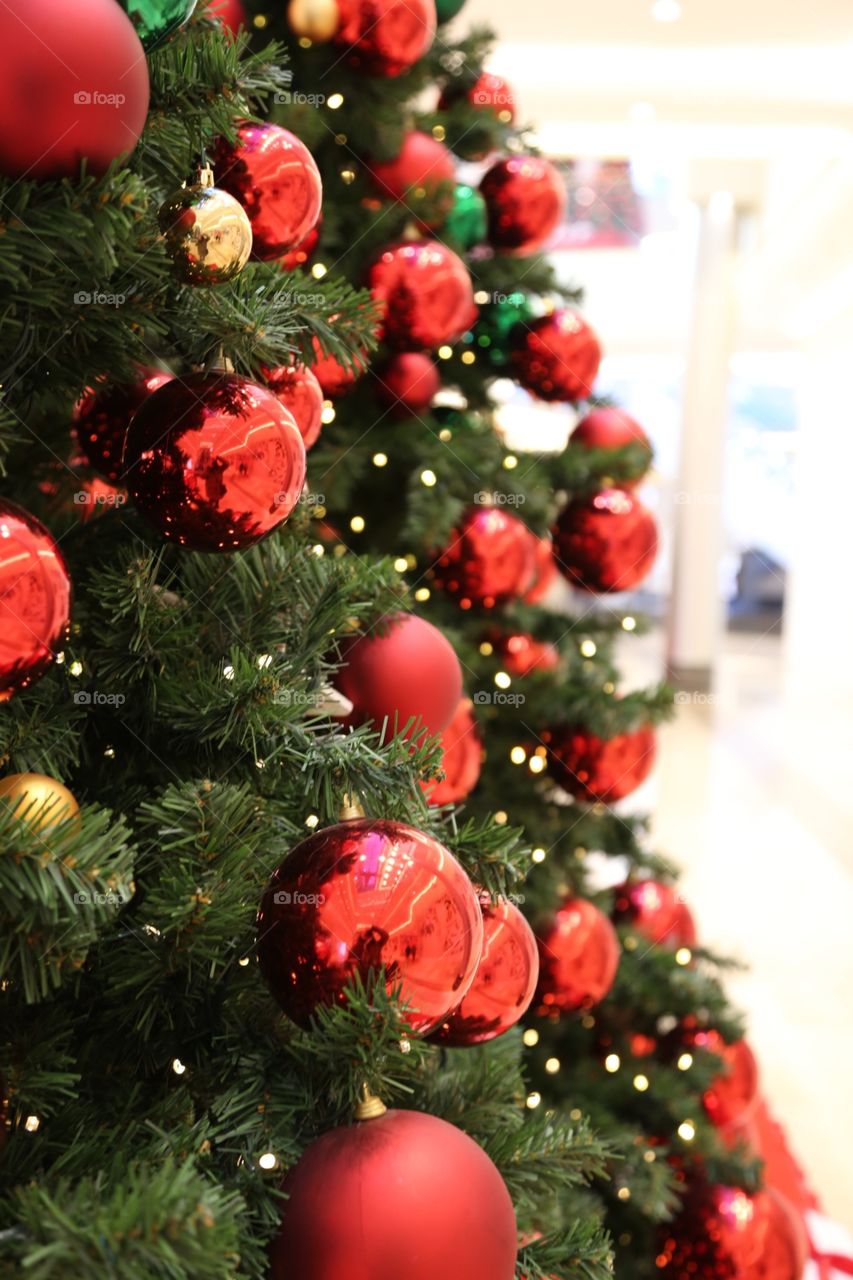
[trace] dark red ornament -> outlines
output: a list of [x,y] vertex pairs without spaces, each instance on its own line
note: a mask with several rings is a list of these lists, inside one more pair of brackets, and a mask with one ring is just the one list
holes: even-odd
[[454,1047],[462,1047],[485,1043],[503,1034],[519,1021],[531,1003],[539,975],[539,959],[535,935],[517,906],[505,898],[492,899],[488,894],[480,894],[480,901],[484,923],[483,951],[473,983],[463,1001],[432,1035],[433,1041]]
[[389,992],[398,985],[409,1008],[406,1019],[414,1033],[430,1032],[459,1003],[473,980],[482,948],[483,927],[479,904],[469,878],[452,854],[431,836],[399,822],[363,818],[319,830],[297,845],[274,873],[263,896],[258,919],[258,954],[262,972],[278,1004],[292,1020],[306,1027],[318,1006],[346,1003],[346,987],[357,974],[365,981],[384,967]]
[[528,633],[518,632],[508,634],[495,632],[488,635],[495,653],[500,657],[503,667],[510,675],[522,677],[533,671],[553,671],[559,663],[559,652],[551,642],[540,641]]
[[615,889],[613,919],[616,924],[628,925],[652,943],[673,950],[683,947],[694,947],[697,937],[695,924],[692,914],[675,886],[651,879],[626,882]]
[[306,365],[282,365],[265,372],[266,383],[275,396],[291,413],[300,433],[306,450],[310,449],[317,440],[321,432],[324,392],[315,374]]
[[521,255],[533,252],[541,247],[558,226],[565,212],[566,202],[565,186],[556,168],[544,158],[525,155],[515,155],[500,160],[487,171],[480,184],[480,190],[488,209],[488,240],[497,250]]
[[248,29],[248,19],[244,8],[240,0],[211,0],[208,10],[209,15],[218,19],[226,28],[235,33],[241,28]]
[[341,22],[334,39],[335,44],[346,49],[349,62],[373,74],[391,77],[399,75],[422,57],[432,45],[437,25],[435,0],[338,0]]
[[283,270],[290,271],[303,266],[310,260],[318,245],[320,233],[318,225],[312,228],[301,242],[282,256],[279,263]]
[[646,474],[652,462],[652,448],[648,437],[639,423],[622,410],[613,406],[606,406],[592,410],[583,417],[572,432],[569,443],[572,448],[599,449],[620,449],[630,445],[637,446],[642,452],[642,459],[633,474],[620,480],[620,487],[627,489],[635,487]]
[[548,748],[548,771],[558,784],[577,799],[590,803],[613,803],[634,791],[648,776],[653,766],[656,752],[656,739],[653,728],[645,724],[636,730],[619,734],[603,740],[580,725],[543,731],[542,737]]
[[420,352],[399,352],[394,355],[374,372],[377,383],[377,398],[391,407],[393,416],[402,418],[420,413],[428,407],[440,388],[441,382],[438,370],[432,359]]
[[446,777],[440,781],[421,782],[422,787],[430,805],[435,806],[458,804],[471,793],[479,780],[481,770],[483,749],[481,737],[472,712],[472,703],[468,698],[462,698],[453,717],[441,734],[442,766]]
[[410,204],[415,212],[419,203],[425,198],[434,201],[444,187],[446,194],[445,213],[452,203],[456,172],[454,158],[446,146],[431,135],[417,130],[411,130],[404,136],[400,152],[391,161],[370,163],[369,172],[378,193],[383,199]]
[[455,341],[475,319],[477,313],[470,276],[464,263],[454,252],[437,240],[398,243],[383,251],[373,263],[368,272],[368,288],[383,310],[384,339],[388,345],[399,350],[430,348]]
[[478,1144],[451,1124],[427,1113],[391,1110],[377,1118],[327,1132],[309,1147],[283,1181],[282,1222],[271,1248],[271,1280],[427,1280],[454,1277],[463,1280],[514,1280],[517,1228],[511,1199],[496,1167]]
[[609,993],[615,979],[620,955],[619,942],[611,922],[588,899],[570,898],[560,908],[550,923],[538,936],[540,974],[534,1001],[537,1014],[555,1016],[597,1004]]
[[558,577],[558,571],[553,555],[553,544],[550,537],[537,538],[535,552],[535,566],[533,583],[524,594],[524,601],[529,604],[539,603],[547,594]]
[[149,78],[144,50],[130,19],[113,0],[26,0],[26,4],[0,4],[0,47],[3,51],[4,74],[0,80],[0,174],[17,179],[78,178],[83,160],[89,174],[102,175],[114,160],[133,151],[145,125],[149,99]]
[[578,313],[569,309],[562,309],[516,326],[511,335],[510,366],[512,376],[531,393],[546,401],[579,401],[589,396],[598,373],[602,352],[595,334]]
[[81,451],[89,465],[107,480],[115,482],[121,478],[123,452],[128,426],[133,415],[150,393],[169,382],[175,376],[169,372],[150,367],[139,366],[136,379],[133,383],[98,386],[88,389],[76,407],[73,420],[76,437]]
[[588,592],[609,593],[633,589],[647,576],[656,558],[658,543],[656,524],[653,515],[633,494],[625,490],[612,488],[601,491],[590,497],[573,499],[561,512],[553,529],[554,555],[559,570],[573,586]]
[[523,522],[510,512],[498,507],[479,506],[470,508],[465,514],[458,528],[452,531],[447,545],[431,570],[433,580],[458,601],[463,610],[473,607],[494,608],[520,596],[528,589],[534,572],[535,556],[535,539]]
[[271,123],[245,123],[239,126],[236,143],[233,147],[224,139],[220,139],[215,151],[214,163],[217,187],[226,191],[241,203],[249,218],[253,234],[252,257],[264,260],[280,258],[287,251],[301,244],[315,225],[320,215],[322,200],[322,182],[319,170],[308,148],[290,131]]
[[801,1280],[806,1259],[802,1225],[789,1205],[773,1191],[762,1191],[752,1194],[738,1188],[701,1184],[689,1190],[680,1213],[675,1221],[660,1228],[656,1264],[660,1274],[668,1280],[784,1280]]
[[312,372],[320,384],[325,396],[334,399],[346,394],[355,384],[367,367],[366,357],[361,353],[356,354],[355,364],[351,367],[344,367],[333,355],[324,355],[315,336],[313,343],[315,357],[310,367]]
[[172,381],[150,394],[133,418],[128,432],[123,463],[124,478],[137,509],[164,537],[197,551],[228,551],[247,548],[266,536],[291,513],[301,494],[305,477],[305,447],[292,415],[269,390],[230,372],[194,373]]
[[66,565],[49,531],[28,512],[5,499],[0,499],[0,702],[5,701],[43,675],[55,659],[67,636],[70,618],[71,584]]

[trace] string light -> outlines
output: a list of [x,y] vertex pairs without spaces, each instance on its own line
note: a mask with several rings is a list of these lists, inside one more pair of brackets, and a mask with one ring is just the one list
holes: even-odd
[[394,562],[394,569],[400,573],[404,573],[408,567],[406,559],[403,557],[398,557]]
[[388,459],[387,455],[383,452],[375,453],[372,458],[373,465],[379,468],[385,467],[387,465]]
[[250,959],[248,956],[244,956],[239,959],[238,964],[241,967],[247,967],[250,963]]
[[412,1045],[411,1041],[407,1036],[403,1036],[400,1041],[399,1046],[402,1054],[406,1055],[411,1053]]
[[445,140],[446,136],[446,131],[443,125],[437,123],[432,129],[433,136],[436,140],[441,142]]
[[540,1038],[539,1033],[536,1029],[530,1028],[525,1030],[522,1037],[524,1045],[527,1047],[535,1047],[538,1043]]
[[491,642],[486,641],[480,644],[479,649],[480,654],[484,656],[490,656],[494,651],[493,646]]
[[306,36],[301,36],[298,41],[299,46],[304,49],[310,49],[313,43],[310,38]]
[[186,1073],[187,1068],[180,1059],[176,1057],[172,1060],[171,1067],[174,1074],[180,1076]]
[[634,631],[637,625],[635,617],[630,616],[625,616],[622,620],[622,627],[625,631],[630,632]]
[[430,588],[422,587],[416,590],[414,594],[415,601],[424,602],[430,599],[431,593],[429,589]]
[[586,658],[592,658],[597,652],[597,647],[594,641],[587,639],[582,641],[579,647],[579,650],[582,656]]
[[271,654],[261,654],[256,660],[256,664],[260,670],[268,669],[272,664],[273,658]]
[[555,1057],[552,1057],[546,1060],[545,1067],[546,1072],[550,1074],[555,1074],[559,1072],[561,1064],[559,1059]]
[[449,442],[452,438],[452,431],[447,428],[443,428],[439,434],[439,440],[442,442]]
[[497,671],[494,676],[494,684],[501,689],[508,689],[511,685],[512,682],[509,674],[503,671]]
[[264,1170],[271,1170],[277,1167],[278,1162],[277,1158],[273,1152],[265,1152],[259,1157],[258,1162],[259,1167]]
[[575,1107],[570,1110],[569,1114],[569,1118],[574,1121],[579,1121],[582,1117],[582,1113],[580,1108]]
[[691,1121],[683,1121],[678,1127],[677,1133],[680,1138],[687,1142],[692,1141],[695,1136],[695,1127]]
[[477,290],[474,295],[474,302],[478,305],[484,305],[489,303],[490,299],[490,294],[483,290]]
[[538,847],[533,849],[531,856],[532,861],[537,864],[541,864],[546,858],[546,851],[543,847]]
[[430,469],[426,469],[420,473],[420,479],[423,485],[427,487],[433,487],[437,482],[437,475]]
[[351,168],[348,167],[341,170],[339,176],[345,185],[351,185],[356,176],[355,171]]
[[621,1061],[619,1055],[615,1053],[612,1053],[607,1055],[604,1061],[605,1069],[611,1074],[616,1072],[620,1069]]
[[525,749],[521,746],[515,746],[510,751],[510,759],[513,764],[519,765],[524,764],[527,757]]
[[313,264],[311,269],[311,273],[314,278],[318,280],[323,278],[327,273],[328,268],[322,262],[318,262]]
[[692,959],[692,951],[687,947],[681,947],[676,952],[675,957],[676,963],[681,966],[685,966],[689,965]]
[[321,414],[321,420],[324,425],[329,425],[335,420],[336,414],[335,407],[329,402],[325,402]]
[[260,30],[264,29],[268,23],[268,17],[263,14],[256,14],[253,18],[253,25]]
[[537,755],[530,758],[528,766],[532,773],[537,774],[543,772],[546,766],[546,761],[541,757]]
[[325,549],[323,545],[318,543],[312,546],[311,551],[317,558],[322,558],[325,554]]
[[503,460],[502,466],[507,470],[512,470],[516,468],[518,464],[518,458],[514,455],[508,454]]
[[316,828],[319,822],[319,816],[312,813],[305,819],[305,826],[310,829]]
[[640,1092],[644,1092],[648,1090],[649,1086],[649,1080],[644,1074],[637,1074],[633,1080],[633,1085],[636,1090]]
[[541,1096],[538,1092],[534,1091],[527,1095],[526,1104],[529,1109],[536,1109],[541,1103]]
[[105,749],[103,754],[105,758],[110,759],[114,759],[116,755],[114,747],[110,745]]
[[74,660],[69,666],[68,669],[70,675],[76,677],[81,675],[83,671],[82,663],[78,660]]
[[638,939],[633,935],[627,935],[624,940],[624,946],[625,950],[633,952],[638,948]]
[[508,814],[504,811],[501,810],[496,812],[493,816],[496,824],[501,825],[505,825],[508,820]]
[[350,521],[350,529],[356,533],[361,533],[365,527],[365,521],[363,517],[359,516],[354,516]]
[[227,680],[233,680],[235,677],[235,670],[233,666],[229,664],[224,667],[223,672],[223,677]]
[[40,1118],[36,1115],[27,1115],[24,1125],[25,1130],[32,1133],[37,1131],[40,1125]]
[[451,358],[453,353],[453,350],[451,346],[445,344],[439,347],[437,353],[440,359],[447,360]]
[[692,1066],[694,1061],[692,1053],[684,1052],[679,1057],[677,1061],[677,1068],[683,1071],[689,1070]]
[[610,695],[615,692],[615,684],[611,681],[607,681],[603,686],[603,693]]
[[631,1195],[630,1188],[623,1186],[618,1189],[617,1196],[621,1201],[626,1201],[630,1199]]
[[462,364],[471,365],[476,362],[476,356],[474,352],[470,351],[466,351],[462,353],[461,358]]
[[653,1150],[649,1149],[644,1154],[644,1161],[647,1163],[651,1163],[655,1162],[656,1158],[656,1154]]
[[344,96],[339,92],[335,92],[329,96],[326,103],[327,107],[332,110],[337,110],[344,104]]

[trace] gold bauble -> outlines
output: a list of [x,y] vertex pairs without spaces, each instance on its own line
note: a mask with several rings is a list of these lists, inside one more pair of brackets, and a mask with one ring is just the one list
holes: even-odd
[[287,12],[287,21],[292,31],[298,36],[319,44],[327,42],[335,36],[340,25],[340,15],[337,0],[290,0]]
[[166,248],[174,263],[176,274],[187,284],[213,285],[230,281],[241,271],[248,261],[252,247],[252,231],[249,219],[242,205],[230,195],[213,185],[213,172],[209,169],[202,169],[197,183],[181,188],[168,197],[159,210],[158,220]]
[[63,784],[48,776],[35,773],[19,773],[0,778],[0,805],[5,810],[11,810],[17,818],[21,819],[34,831],[47,831],[79,813],[79,807],[73,795]]

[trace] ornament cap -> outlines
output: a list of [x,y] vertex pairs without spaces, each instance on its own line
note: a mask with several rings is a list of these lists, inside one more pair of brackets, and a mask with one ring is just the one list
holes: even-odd
[[337,816],[340,821],[359,819],[366,817],[366,813],[364,808],[356,796],[351,793],[346,793],[343,798]]
[[361,1097],[355,1109],[355,1118],[358,1123],[379,1118],[387,1113],[387,1107],[379,1097],[371,1093],[369,1084],[363,1083],[361,1093]]
[[214,185],[214,172],[212,168],[209,164],[204,164],[199,167],[197,178],[197,185],[203,188],[212,188]]

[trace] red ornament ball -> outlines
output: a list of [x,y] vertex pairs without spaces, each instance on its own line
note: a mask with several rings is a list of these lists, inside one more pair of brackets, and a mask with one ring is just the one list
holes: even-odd
[[479,904],[469,878],[452,854],[431,836],[398,822],[363,818],[319,830],[297,845],[274,873],[263,896],[258,919],[258,953],[261,970],[278,1004],[294,1022],[307,1027],[317,1006],[346,1003],[346,987],[357,975],[366,981],[383,967],[389,991],[398,986],[409,1009],[406,1019],[413,1032],[424,1033],[438,1025],[459,1002],[472,983],[482,948],[483,927]]
[[760,1085],[758,1065],[750,1046],[743,1039],[728,1044],[715,1028],[686,1028],[680,1027],[673,1032],[669,1041],[671,1055],[698,1049],[714,1054],[722,1060],[722,1068],[702,1097],[707,1115],[719,1129],[725,1129],[733,1125],[741,1125],[747,1120],[758,1102]]
[[642,456],[636,468],[631,475],[620,480],[620,487],[628,489],[636,486],[649,470],[652,458],[652,447],[647,435],[639,424],[621,409],[611,406],[607,406],[592,410],[583,417],[572,433],[569,443],[572,448],[599,449],[620,449],[630,445],[636,445]]
[[535,551],[535,566],[533,583],[524,594],[524,601],[529,604],[539,603],[546,596],[557,579],[558,573],[553,554],[553,544],[550,537],[537,539]]
[[49,531],[28,512],[5,499],[0,499],[0,702],[5,701],[43,675],[55,659],[67,637],[70,618],[71,584],[66,565]]
[[502,123],[511,124],[515,119],[516,95],[506,80],[496,74],[483,71],[466,95],[467,101],[472,106],[494,114]]
[[220,138],[215,151],[216,185],[239,201],[248,215],[253,235],[253,256],[262,260],[278,259],[287,251],[301,244],[318,221],[322,202],[322,182],[319,170],[308,148],[290,131],[271,123],[244,123],[239,127],[235,146]]
[[462,672],[456,653],[441,631],[423,619],[411,614],[400,614],[389,620],[385,619],[374,630],[344,640],[339,648],[343,665],[334,677],[338,690],[353,703],[355,722],[372,721],[379,730],[387,719],[388,735],[403,731],[408,721],[414,721],[406,733],[407,737],[438,734],[448,726],[457,708],[462,692]]
[[534,671],[553,671],[559,663],[559,652],[551,642],[540,641],[528,633],[517,632],[507,634],[491,633],[489,639],[495,653],[499,655],[503,667],[511,676],[522,677]]
[[290,271],[306,265],[316,250],[319,242],[320,233],[319,224],[310,230],[301,242],[282,256],[279,263],[283,270]]
[[305,447],[292,415],[269,390],[233,373],[194,373],[172,381],[150,394],[132,419],[123,456],[124,478],[139,513],[166,538],[198,551],[227,551],[248,548],[271,532],[291,513],[301,494],[305,478]]
[[291,414],[300,433],[306,450],[310,449],[316,442],[321,432],[324,392],[315,374],[304,365],[284,365],[265,372],[266,385]]
[[501,605],[524,594],[530,584],[534,572],[535,556],[535,540],[530,531],[516,515],[497,507],[479,506],[468,510],[432,569],[432,579],[465,609],[476,606],[488,609]]
[[548,769],[554,780],[575,798],[590,803],[613,803],[634,791],[648,776],[653,766],[656,752],[656,738],[652,727],[645,726],[603,740],[580,725],[544,731],[542,737],[548,748]]
[[513,377],[528,391],[546,401],[579,401],[589,395],[598,373],[602,352],[595,334],[578,313],[569,309],[562,309],[517,326],[513,332],[510,353],[510,367]]
[[27,0],[26,4],[0,4],[0,46],[3,50],[4,73],[0,82],[0,173],[13,179],[77,178],[83,161],[89,174],[102,175],[114,160],[133,151],[145,125],[149,99],[149,82],[145,53],[131,21],[114,0]]
[[587,592],[608,593],[633,589],[647,576],[656,558],[658,543],[656,524],[653,515],[634,495],[625,490],[612,488],[600,491],[591,497],[573,499],[561,512],[553,529],[554,553],[559,570],[572,585]]
[[391,1110],[377,1118],[328,1132],[312,1144],[285,1178],[281,1226],[271,1248],[271,1280],[404,1280],[437,1280],[445,1276],[468,1280],[513,1280],[517,1251],[517,1228],[511,1199],[498,1171],[481,1147],[457,1128],[428,1113]]
[[441,733],[442,766],[446,777],[440,781],[421,782],[422,787],[430,805],[437,806],[459,803],[469,795],[478,783],[481,771],[483,747],[470,700],[462,698],[450,723]]
[[444,186],[447,190],[447,208],[452,203],[455,180],[455,161],[449,149],[430,134],[411,129],[404,137],[400,151],[391,161],[369,164],[369,172],[378,193],[383,199],[416,204],[425,197],[434,200]]
[[345,367],[332,355],[324,354],[316,338],[312,340],[315,357],[310,367],[321,387],[325,396],[334,399],[346,394],[355,384],[367,367],[366,358],[363,353],[356,354],[355,363],[350,367]]
[[374,299],[381,305],[383,316],[383,338],[388,345],[399,350],[434,348],[458,339],[474,319],[477,313],[470,276],[464,263],[454,252],[437,240],[398,243],[383,251],[369,269],[367,282]]
[[535,997],[536,1013],[555,1017],[597,1004],[609,993],[615,979],[620,957],[619,942],[611,922],[589,900],[571,897],[560,908],[551,922],[538,936],[540,975]]
[[801,1222],[788,1204],[773,1191],[762,1191],[752,1194],[738,1188],[701,1184],[689,1191],[679,1215],[675,1221],[660,1228],[657,1267],[666,1280],[700,1280],[724,1277],[728,1280],[801,1280],[806,1259]]
[[429,50],[434,38],[437,24],[435,0],[338,0],[341,22],[334,39],[335,44],[346,49],[348,58],[352,64],[373,74],[391,77],[397,76],[417,62]]
[[441,387],[439,372],[433,360],[421,352],[402,352],[394,354],[384,365],[374,371],[377,384],[377,398],[391,408],[393,416],[401,418],[418,414],[427,408]]
[[240,28],[248,29],[248,19],[243,5],[240,0],[211,0],[208,10],[209,15],[218,19],[220,23],[235,34]]
[[565,212],[566,196],[564,184],[556,168],[546,159],[521,154],[501,159],[487,171],[480,184],[480,191],[485,201],[488,215],[488,240],[497,250],[521,255],[533,252],[541,247],[558,226]]
[[627,882],[616,888],[613,911],[614,923],[628,925],[652,943],[674,950],[695,945],[697,936],[695,924],[691,911],[681,897],[676,887],[653,879],[646,879]]
[[480,897],[484,923],[483,951],[473,983],[463,1001],[432,1035],[433,1041],[454,1047],[462,1047],[485,1043],[503,1034],[520,1020],[532,1001],[539,974],[539,959],[535,935],[518,907],[506,898],[492,899],[486,894]]
[[171,380],[174,374],[151,367],[139,366],[135,382],[89,388],[76,407],[74,414],[74,430],[81,451],[89,465],[106,479],[115,482],[122,477],[122,458],[127,431],[132,416],[150,394]]

